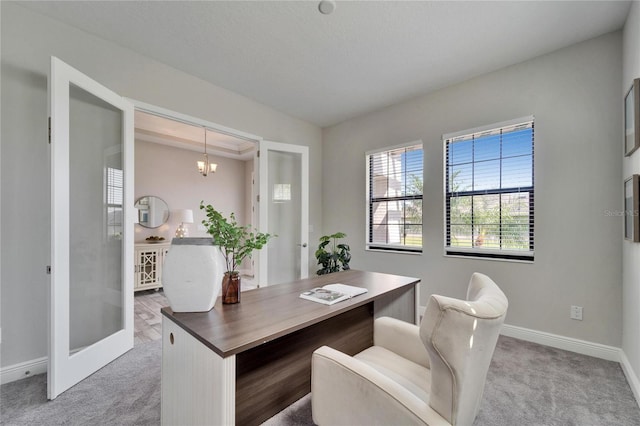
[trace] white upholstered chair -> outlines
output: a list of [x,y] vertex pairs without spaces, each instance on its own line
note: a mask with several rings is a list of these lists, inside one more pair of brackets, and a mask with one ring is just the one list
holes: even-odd
[[325,346],[315,351],[312,358],[312,409],[314,422],[320,426],[349,425],[471,425],[475,419],[482,397],[486,376],[508,305],[506,296],[488,276],[474,272],[469,283],[466,301],[437,295],[430,296],[420,327],[385,316],[374,321],[374,345],[353,357]]

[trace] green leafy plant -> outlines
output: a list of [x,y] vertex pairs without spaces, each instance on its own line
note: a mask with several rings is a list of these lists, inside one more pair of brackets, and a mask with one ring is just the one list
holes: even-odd
[[231,213],[229,219],[225,218],[223,215],[210,205],[205,206],[203,201],[200,202],[200,210],[205,210],[207,218],[201,222],[206,227],[207,233],[213,237],[214,244],[219,246],[222,253],[225,259],[227,272],[231,275],[238,275],[237,266],[247,257],[251,257],[252,251],[262,249],[274,235],[266,233],[255,233],[251,231],[249,226],[242,226],[237,223],[234,213]]
[[322,268],[317,271],[317,275],[322,275],[350,269],[349,263],[351,259],[350,249],[349,245],[343,243],[337,244],[337,240],[346,237],[346,233],[338,232],[328,236],[323,236],[319,239],[320,243],[318,248],[315,253],[318,263]]

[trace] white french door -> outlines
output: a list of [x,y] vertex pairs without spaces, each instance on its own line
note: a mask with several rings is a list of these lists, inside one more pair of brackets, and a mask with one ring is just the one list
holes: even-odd
[[49,93],[51,129],[51,274],[48,373],[48,398],[52,399],[115,359],[133,347],[133,107],[131,103],[58,59],[52,56],[49,80]]
[[309,252],[308,242],[309,232],[309,156],[308,147],[261,140],[259,144],[259,156],[256,162],[259,179],[259,231],[278,235],[269,241],[266,247],[259,251],[258,274],[260,286],[288,282],[307,277]]

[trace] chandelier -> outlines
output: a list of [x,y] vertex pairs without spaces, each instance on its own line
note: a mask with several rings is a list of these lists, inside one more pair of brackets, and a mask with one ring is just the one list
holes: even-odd
[[199,173],[200,173],[205,177],[210,173],[215,173],[217,169],[217,164],[209,162],[207,151],[207,130],[204,126],[204,157],[203,161],[197,161],[197,165]]

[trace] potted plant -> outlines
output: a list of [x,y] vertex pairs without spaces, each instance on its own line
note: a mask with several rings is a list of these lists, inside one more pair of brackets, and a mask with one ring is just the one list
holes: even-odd
[[224,304],[236,303],[240,302],[240,276],[237,267],[245,258],[251,257],[253,250],[260,250],[273,236],[267,233],[255,233],[251,231],[249,226],[242,226],[237,223],[234,213],[231,213],[228,219],[210,205],[205,205],[201,200],[200,209],[206,211],[206,219],[202,221],[207,231],[213,238],[213,244],[219,246],[225,260],[226,269],[222,284],[222,300]]
[[[349,263],[351,259],[350,249],[349,245],[343,243],[337,244],[337,240],[346,237],[346,233],[338,232],[328,236],[323,236],[319,239],[320,243],[318,248],[315,253],[319,265],[323,267],[317,271],[317,275],[322,275],[350,269]],[[326,250],[331,243],[330,251]]]

